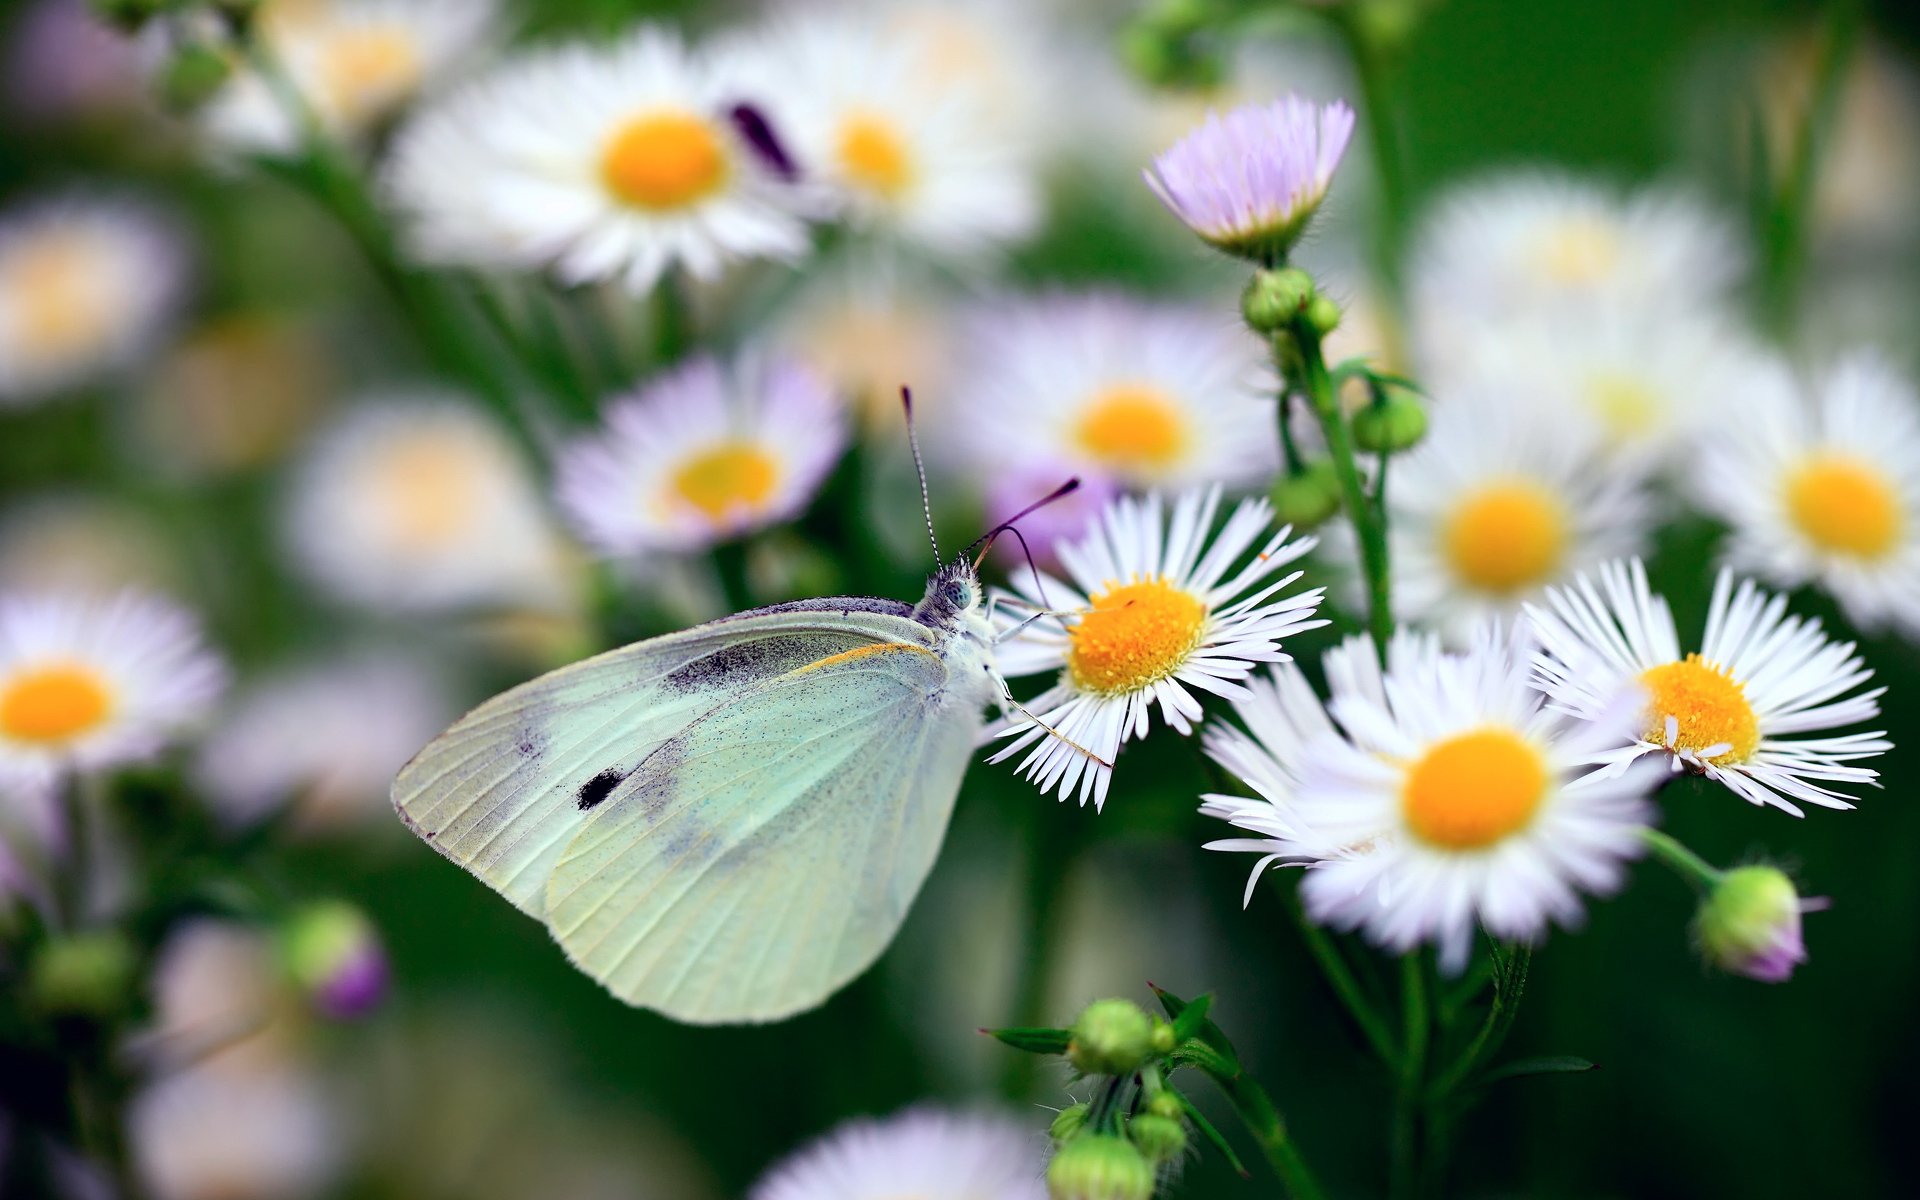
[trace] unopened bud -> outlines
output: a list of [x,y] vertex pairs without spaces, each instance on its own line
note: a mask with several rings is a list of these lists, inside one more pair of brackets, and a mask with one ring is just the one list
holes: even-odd
[[1807,957],[1802,939],[1801,915],[1812,906],[1800,897],[1791,879],[1776,867],[1757,865],[1732,869],[1721,876],[1698,911],[1695,927],[1699,943],[1709,962],[1723,970],[1765,982],[1784,982]]
[[1123,998],[1095,1001],[1085,1009],[1073,1026],[1067,1056],[1075,1069],[1086,1075],[1129,1075],[1145,1063],[1152,1053],[1153,1022],[1151,1017],[1136,1004]]
[[331,901],[312,905],[293,916],[281,930],[281,948],[286,970],[322,1014],[335,1020],[352,1020],[369,1013],[385,998],[389,976],[389,963],[375,928],[359,909],[345,902]]
[[226,57],[216,50],[203,44],[191,43],[177,49],[162,69],[157,83],[163,103],[176,112],[190,112],[211,100],[227,82],[232,72],[231,65]]
[[1051,1200],[1150,1200],[1154,1190],[1156,1170],[1136,1146],[1127,1140],[1109,1135],[1081,1136],[1061,1146],[1047,1169],[1048,1194]]
[[1166,1163],[1184,1154],[1188,1144],[1187,1134],[1182,1120],[1148,1112],[1135,1117],[1128,1125],[1128,1137],[1148,1160],[1156,1164]]
[[1163,1087],[1160,1091],[1156,1092],[1148,1102],[1147,1111],[1156,1115],[1176,1119],[1184,1119],[1185,1107],[1178,1094],[1169,1088]]
[[1379,403],[1370,404],[1354,414],[1351,424],[1355,444],[1362,450],[1378,453],[1396,453],[1412,448],[1423,439],[1428,427],[1428,417],[1424,406],[1410,395],[1394,394]]
[[1284,476],[1275,483],[1270,494],[1276,522],[1301,530],[1309,530],[1332,518],[1341,508],[1341,494],[1335,468],[1330,460],[1319,460],[1308,464],[1298,473]]
[[1049,1128],[1049,1135],[1054,1142],[1062,1143],[1072,1140],[1085,1126],[1091,1108],[1085,1102],[1069,1106],[1058,1113]]
[[1248,325],[1257,332],[1271,334],[1287,326],[1296,318],[1315,296],[1314,280],[1305,271],[1294,267],[1259,270],[1252,276],[1242,294],[1242,314]]
[[1338,304],[1323,294],[1316,294],[1306,307],[1305,315],[1308,323],[1323,338],[1334,331],[1340,323],[1342,314]]
[[129,939],[115,930],[100,930],[59,937],[45,943],[34,957],[28,972],[27,993],[36,1008],[60,1016],[110,1017],[124,1009],[130,997],[138,967],[137,954]]

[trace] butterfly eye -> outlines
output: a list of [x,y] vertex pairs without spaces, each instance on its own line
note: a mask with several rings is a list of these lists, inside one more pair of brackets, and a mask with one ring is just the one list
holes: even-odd
[[968,607],[970,603],[970,591],[963,583],[956,581],[948,584],[944,591],[944,598],[950,606],[959,609]]

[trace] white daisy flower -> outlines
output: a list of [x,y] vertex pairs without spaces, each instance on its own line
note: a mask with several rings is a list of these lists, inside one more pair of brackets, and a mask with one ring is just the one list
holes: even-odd
[[1688,193],[1663,187],[1627,192],[1575,176],[1540,171],[1494,175],[1461,185],[1439,202],[1417,240],[1410,288],[1418,340],[1424,359],[1444,362],[1448,346],[1480,325],[1557,309],[1589,314],[1600,311],[1673,313],[1699,310],[1724,298],[1743,276],[1745,260],[1740,233],[1725,219]]
[[433,674],[405,655],[360,653],[275,673],[245,687],[196,753],[192,777],[220,814],[242,825],[257,821],[291,803],[295,826],[306,832],[336,831],[378,816],[390,823],[389,785],[402,766],[459,713]]
[[604,430],[576,441],[560,455],[557,501],[577,530],[594,546],[609,556],[695,551],[788,520],[803,511],[845,449],[848,427],[844,408],[815,372],[778,356],[725,365],[710,357],[699,358],[660,377],[607,410]]
[[1054,468],[1139,489],[1264,482],[1278,467],[1272,383],[1266,377],[1263,348],[1240,324],[1222,320],[1213,309],[1147,302],[1109,293],[1053,295],[998,303],[976,317],[960,351],[962,365],[951,403],[933,410],[957,456],[973,470],[989,467],[998,476],[1010,465]]
[[[363,137],[417,96],[442,85],[474,62],[499,33],[498,0],[271,0],[256,17],[256,32],[325,131],[352,141]],[[267,82],[249,70],[234,77],[205,108],[200,116],[210,137],[234,149],[284,153],[298,150],[301,132]]]
[[958,259],[1023,238],[1037,228],[1043,211],[1033,165],[1034,149],[1022,125],[1005,122],[991,72],[977,72],[942,39],[938,22],[917,23],[851,11],[814,10],[785,16],[764,32],[755,54],[762,62],[756,96],[774,121],[775,131],[810,187],[833,211],[856,227],[946,258]]
[[388,175],[390,196],[410,220],[416,252],[432,261],[485,267],[550,268],[568,285],[619,277],[634,292],[646,291],[671,266],[708,279],[734,260],[758,257],[794,258],[808,245],[804,223],[790,211],[789,187],[735,125],[732,109],[749,91],[740,54],[710,49],[695,54],[663,28],[646,26],[614,46],[569,45],[524,54],[457,88],[418,116],[397,138]]
[[1804,394],[1790,384],[1754,394],[1716,438],[1704,443],[1699,468],[1688,475],[1696,501],[1728,522],[1733,532],[1724,557],[1731,566],[1789,588],[1814,583],[1831,593],[1858,626],[1920,633],[1920,400],[1911,384],[1875,354],[1854,354],[1812,381]]
[[1590,773],[1585,764],[1616,735],[1621,710],[1589,724],[1549,707],[1530,681],[1530,644],[1489,623],[1478,629],[1467,652],[1443,655],[1430,637],[1397,637],[1386,674],[1375,678],[1369,642],[1345,648],[1346,670],[1367,675],[1334,688],[1329,707],[1345,736],[1316,739],[1304,756],[1279,743],[1265,748],[1275,755],[1295,753],[1298,774],[1290,804],[1293,817],[1324,849],[1302,883],[1302,899],[1314,921],[1357,930],[1393,952],[1407,953],[1425,941],[1437,943],[1443,968],[1457,973],[1468,959],[1476,923],[1497,938],[1533,942],[1553,921],[1570,928],[1582,919],[1581,893],[1603,895],[1619,887],[1624,862],[1641,854],[1656,772]]
[[[1644,466],[1605,455],[1599,446],[1550,414],[1524,408],[1519,398],[1488,391],[1437,397],[1431,434],[1415,450],[1394,460],[1387,495],[1394,608],[1403,619],[1434,626],[1456,645],[1483,618],[1518,616],[1521,604],[1550,584],[1610,558],[1642,550],[1655,516]],[[1344,565],[1359,561],[1350,527],[1337,522],[1328,528],[1328,555]]]
[[156,1200],[216,1200],[238,1196],[311,1197],[323,1195],[345,1170],[349,1123],[320,1077],[298,1064],[286,1063],[251,1071],[220,1070],[202,1066],[163,1074],[134,1097],[128,1116],[132,1152]]
[[0,217],[0,408],[34,402],[51,393],[86,384],[104,375],[130,366],[160,339],[181,305],[187,280],[187,253],[178,230],[158,212],[132,200],[77,195],[35,202]]
[[1825,783],[1872,784],[1878,772],[1851,764],[1891,749],[1881,732],[1830,733],[1877,717],[1882,689],[1856,691],[1872,677],[1850,643],[1831,643],[1816,620],[1787,615],[1785,597],[1768,595],[1724,569],[1718,574],[1700,650],[1683,655],[1666,600],[1651,594],[1644,566],[1636,560],[1603,564],[1593,579],[1583,574],[1574,586],[1549,589],[1546,604],[1528,607],[1543,650],[1537,661],[1537,683],[1559,708],[1589,719],[1601,713],[1623,686],[1638,686],[1648,694],[1636,732],[1593,760],[1614,774],[1645,754],[1664,754],[1673,767],[1716,779],[1753,804],[1771,804],[1798,817],[1798,801],[1843,810],[1854,805]]
[[416,613],[480,607],[564,608],[571,598],[565,556],[548,522],[526,464],[500,426],[469,405],[442,393],[376,396],[351,410],[319,437],[295,473],[285,521],[291,550],[304,572],[336,598],[379,612]]
[[206,647],[198,621],[187,612],[157,597],[130,590],[109,598],[73,593],[12,593],[0,596],[0,791],[42,789],[69,770],[96,771],[150,759],[174,738],[199,723],[220,696],[228,675],[222,660]]
[[1071,584],[1043,574],[1030,591],[1022,585],[998,618],[1004,632],[1026,624],[998,646],[998,662],[1007,677],[1057,670],[1057,683],[1027,705],[1036,722],[1017,718],[1002,734],[1014,739],[990,761],[1001,761],[1026,750],[1020,771],[1063,799],[1079,786],[1079,802],[1104,806],[1114,759],[1124,741],[1147,735],[1155,706],[1171,727],[1187,735],[1204,712],[1190,688],[1238,700],[1249,694],[1242,683],[1257,663],[1287,661],[1280,639],[1327,623],[1311,618],[1322,597],[1321,588],[1282,595],[1301,573],[1273,576],[1312,547],[1312,537],[1290,540],[1290,527],[1259,540],[1271,524],[1271,508],[1263,498],[1241,501],[1215,536],[1208,536],[1220,507],[1220,488],[1181,493],[1168,514],[1159,496],[1116,499],[1085,539],[1055,547]]
[[905,1195],[921,1200],[1045,1200],[1044,1159],[1041,1142],[1026,1125],[1006,1117],[955,1113],[918,1107],[885,1119],[860,1119],[848,1122],[773,1168],[751,1190],[748,1200],[894,1200]]

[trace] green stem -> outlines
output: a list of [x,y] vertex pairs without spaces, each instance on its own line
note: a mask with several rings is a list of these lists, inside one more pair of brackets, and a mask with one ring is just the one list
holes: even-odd
[[1302,936],[1328,983],[1361,1031],[1369,1045],[1384,1064],[1391,1066],[1399,1056],[1387,1023],[1376,1010],[1336,944],[1328,933],[1308,917],[1294,892],[1288,889],[1288,902],[1295,914]]
[[653,296],[653,365],[655,370],[665,369],[679,362],[689,351],[692,341],[691,305],[685,278],[677,268],[670,268],[658,279]]
[[1859,38],[1862,15],[1859,0],[1841,0],[1829,7],[1829,20],[1810,102],[1796,133],[1785,179],[1768,213],[1763,236],[1767,317],[1779,335],[1790,329],[1807,257],[1807,229],[1823,154],[1837,110],[1846,69]]
[[1331,377],[1326,367],[1318,333],[1304,319],[1296,321],[1292,331],[1299,349],[1298,369],[1290,374],[1308,400],[1325,436],[1345,507],[1359,543],[1368,596],[1368,626],[1378,653],[1384,656],[1393,631],[1389,553],[1385,520],[1362,483],[1348,424]]
[[1375,236],[1371,239],[1375,273],[1391,301],[1397,302],[1400,292],[1400,254],[1409,212],[1409,194],[1399,107],[1394,103],[1391,54],[1362,24],[1362,19],[1346,9],[1335,8],[1335,21],[1347,46],[1361,90],[1361,124],[1367,132],[1378,185],[1375,207]]
[[1325,1196],[1302,1155],[1288,1134],[1281,1116],[1266,1091],[1242,1069],[1203,1047],[1195,1047],[1196,1065],[1201,1066],[1221,1089],[1242,1121],[1258,1143],[1286,1193],[1297,1200],[1323,1200]]
[[[1052,973],[1063,925],[1063,901],[1080,843],[1071,833],[1067,814],[1035,806],[1033,827],[1028,831],[1025,892],[1021,915],[1022,925],[1010,1011],[1019,1025],[1038,1026],[1048,1022],[1047,1006],[1053,982]],[[1002,1079],[1002,1093],[1015,1102],[1028,1098],[1037,1076],[1039,1060],[1031,1055],[1013,1055],[1007,1062]]]
[[1710,888],[1722,878],[1723,873],[1670,835],[1654,828],[1644,828],[1641,835],[1653,855],[1690,882]]
[[730,612],[743,612],[756,606],[750,582],[748,543],[744,538],[716,544],[713,549],[713,562],[726,609]]
[[1393,1124],[1390,1195],[1401,1197],[1418,1196],[1420,1189],[1421,1129],[1425,1099],[1423,1092],[1431,1019],[1424,969],[1419,953],[1410,953],[1400,958],[1404,1049],[1399,1060]]
[[1469,1044],[1449,1067],[1436,1077],[1428,1091],[1428,1102],[1435,1106],[1444,1104],[1483,1059],[1491,1056],[1505,1039],[1517,1014],[1530,963],[1531,949],[1525,946],[1516,946],[1510,952],[1510,965],[1507,970],[1497,973],[1497,983],[1487,1016]]

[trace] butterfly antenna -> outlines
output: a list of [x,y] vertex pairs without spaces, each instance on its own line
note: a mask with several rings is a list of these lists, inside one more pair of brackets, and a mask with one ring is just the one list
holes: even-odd
[[1036,511],[1073,493],[1081,487],[1081,480],[1074,476],[1045,496],[1027,506],[1006,520],[1001,522],[968,545],[965,552],[970,553],[977,547],[995,537],[1001,532],[1011,530],[1015,523]]
[[1023,534],[1016,528],[1010,525],[989,535],[974,562],[976,572],[996,541],[999,533],[1006,532],[1015,537],[1020,546],[1034,580],[1037,595],[1043,608],[1051,609],[1052,605],[1045,592],[1043,578]]
[[918,442],[913,412],[912,396],[909,386],[902,385],[901,396],[909,440],[923,502],[923,513],[937,568],[943,566],[937,542],[931,511],[928,481],[920,448]]

